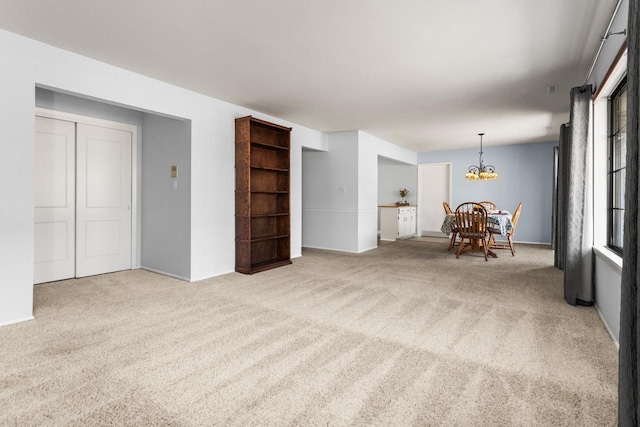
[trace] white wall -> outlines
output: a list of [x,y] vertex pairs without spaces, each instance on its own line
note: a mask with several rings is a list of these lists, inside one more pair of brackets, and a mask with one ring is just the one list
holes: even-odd
[[3,166],[0,170],[0,177],[5,184],[0,190],[0,198],[2,205],[0,212],[0,308],[0,325],[11,323],[32,318],[33,286],[33,277],[34,169],[34,91],[33,66],[26,66],[20,56],[23,49],[27,50],[30,43],[22,40],[8,40],[6,33],[0,32],[0,105],[0,156],[3,160]]
[[293,127],[291,157],[291,225],[292,257],[301,256],[301,150],[304,145],[319,150],[327,147],[326,136],[322,133],[171,85],[1,30],[0,31],[0,147],[0,155],[5,164],[1,171],[4,181],[14,184],[4,186],[0,193],[3,203],[0,220],[0,260],[0,325],[31,318],[33,290],[33,188],[35,87],[39,85],[139,110],[191,120],[191,256],[190,279],[197,280],[233,271],[235,262],[234,245],[234,118],[251,114],[262,119]]
[[411,165],[417,165],[417,153],[390,143],[362,131],[358,131],[358,170],[359,192],[358,197],[359,219],[358,226],[359,230],[358,251],[362,252],[377,247],[378,201],[378,156],[384,157]]
[[[141,267],[187,280],[190,279],[191,267],[191,157],[190,153],[191,135],[191,123],[186,120],[178,120],[145,113],[143,117],[142,153],[141,206],[142,221],[141,246]],[[171,165],[178,165],[178,179],[171,178]]]

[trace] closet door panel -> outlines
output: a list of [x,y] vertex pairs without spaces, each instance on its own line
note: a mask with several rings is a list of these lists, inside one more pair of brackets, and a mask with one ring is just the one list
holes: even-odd
[[34,220],[34,284],[71,278],[75,276],[75,138],[76,128],[73,122],[41,117],[35,117],[35,124]]
[[131,152],[132,132],[78,123],[77,158],[77,256],[76,276],[81,277],[123,270],[131,268]]

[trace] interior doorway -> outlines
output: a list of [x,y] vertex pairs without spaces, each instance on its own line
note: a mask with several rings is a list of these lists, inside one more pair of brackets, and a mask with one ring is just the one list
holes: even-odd
[[445,215],[443,207],[443,202],[451,203],[452,187],[451,183],[452,175],[452,165],[449,161],[444,163],[430,163],[418,165],[418,218],[419,236],[425,236],[444,237],[443,233],[440,231]]
[[134,205],[132,195],[133,173],[132,150],[135,139],[136,126],[83,117],[66,113],[39,111],[35,119],[35,140],[34,259],[34,284],[124,270],[132,268],[134,224],[132,220]]

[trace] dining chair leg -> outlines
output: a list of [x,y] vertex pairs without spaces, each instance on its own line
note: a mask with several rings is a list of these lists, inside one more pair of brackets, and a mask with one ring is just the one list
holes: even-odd
[[456,258],[459,258],[460,255],[464,246],[464,238],[461,238],[458,249],[456,253]]
[[511,235],[508,235],[508,240],[512,255],[513,256],[515,256],[515,250],[513,242]]
[[491,248],[495,243],[494,234],[491,233],[489,239],[488,243],[488,247]]
[[450,240],[450,244],[448,249],[449,251],[455,246],[455,242],[457,237],[457,232],[452,232],[452,236]]
[[486,261],[488,261],[488,252],[487,241],[485,237],[482,237],[483,249],[485,260]]

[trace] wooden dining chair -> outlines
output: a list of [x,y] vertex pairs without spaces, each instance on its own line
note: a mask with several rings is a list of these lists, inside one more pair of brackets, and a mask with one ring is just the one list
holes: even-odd
[[481,205],[488,211],[492,210],[496,210],[498,209],[496,204],[490,201],[483,201],[476,203],[480,205]]
[[[488,233],[487,228],[487,213],[485,208],[474,202],[466,202],[459,205],[455,211],[458,234],[461,240],[456,254],[456,258],[469,247],[472,250],[479,250],[481,246],[486,262],[488,259],[487,237]],[[469,243],[464,243],[466,238]]]
[[494,249],[510,249],[513,257],[515,254],[515,250],[514,246],[513,237],[515,235],[516,227],[518,222],[522,207],[522,202],[520,202],[517,207],[512,217],[512,228],[506,233],[507,242],[501,241],[496,241],[495,236],[501,235],[501,231],[496,228],[489,228],[488,230],[490,234],[489,243],[489,248]]
[[[456,228],[454,226],[451,231],[451,235],[450,244],[448,248],[449,251],[455,246],[458,233]],[[443,203],[444,211],[445,209],[445,214],[448,215],[453,214],[452,210],[448,202],[444,201]]]

